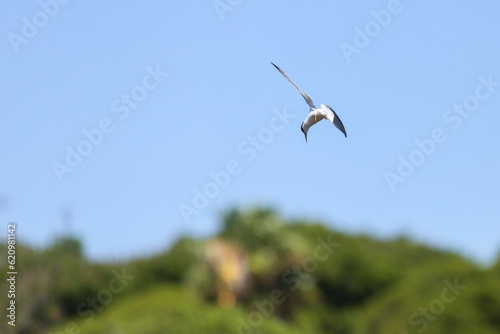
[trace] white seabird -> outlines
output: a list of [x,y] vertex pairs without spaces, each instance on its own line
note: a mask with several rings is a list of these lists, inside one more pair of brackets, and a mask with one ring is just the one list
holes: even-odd
[[310,127],[325,118],[331,122],[337,128],[347,137],[345,129],[340,119],[333,109],[327,105],[321,104],[319,109],[316,107],[310,96],[306,93],[300,90],[291,80],[278,66],[271,62],[272,65],[278,69],[281,74],[298,90],[308,104],[310,108],[309,113],[304,121],[301,126],[301,129],[305,136],[306,143],[307,141],[307,133]]

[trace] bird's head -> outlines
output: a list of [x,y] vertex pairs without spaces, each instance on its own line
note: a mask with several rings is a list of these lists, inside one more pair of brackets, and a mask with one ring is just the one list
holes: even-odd
[[302,123],[301,126],[301,131],[304,133],[306,142],[307,144],[307,131],[308,130],[304,129],[304,123]]

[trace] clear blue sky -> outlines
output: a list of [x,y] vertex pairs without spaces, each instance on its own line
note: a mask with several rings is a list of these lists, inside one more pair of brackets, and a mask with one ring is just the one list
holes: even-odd
[[[350,232],[364,232],[383,237],[405,234],[429,244],[451,249],[488,264],[500,250],[500,130],[500,38],[499,3],[493,0],[464,3],[453,1],[430,2],[405,0],[356,3],[338,1],[280,3],[248,1],[200,1],[196,2],[136,1],[106,3],[69,1],[65,4],[44,0],[40,2],[5,2],[0,5],[1,120],[0,125],[0,218],[4,223],[17,222],[19,239],[41,247],[68,230],[84,239],[86,254],[94,259],[118,259],[152,253],[167,247],[182,234],[205,236],[220,229],[220,214],[232,206],[272,205],[287,217],[322,219],[334,228]],[[307,145],[299,128],[309,109],[303,99],[269,62],[278,64],[301,89],[309,93],[317,104],[326,103],[336,110],[346,127],[347,138],[325,120],[310,129]],[[214,184],[210,173],[224,170],[230,175]],[[204,201],[195,197],[196,189],[213,197]],[[179,207],[192,211],[185,220]],[[84,152],[80,160],[67,151]],[[275,113],[295,115],[279,119]]]

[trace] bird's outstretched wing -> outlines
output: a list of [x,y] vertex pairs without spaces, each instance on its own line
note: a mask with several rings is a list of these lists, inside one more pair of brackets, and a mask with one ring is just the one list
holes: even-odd
[[292,85],[298,90],[305,100],[310,107],[311,108],[316,109],[316,107],[310,96],[306,93],[300,90],[291,80],[278,66],[271,62],[271,63]]
[[333,109],[330,107],[326,105],[325,105],[327,108],[327,110],[325,118],[332,122],[335,127],[337,128],[347,137],[345,129],[340,119]]

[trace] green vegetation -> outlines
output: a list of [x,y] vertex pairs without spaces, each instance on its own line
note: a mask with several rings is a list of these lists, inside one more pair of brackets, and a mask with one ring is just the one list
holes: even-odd
[[[491,334],[500,332],[500,257],[491,268],[485,268],[454,253],[431,248],[405,238],[378,240],[365,235],[355,236],[332,230],[317,222],[305,221],[285,221],[271,209],[258,209],[249,211],[230,210],[223,218],[221,233],[211,238],[200,240],[184,237],[163,253],[122,263],[93,263],[82,257],[82,245],[78,239],[62,238],[46,249],[37,250],[24,245],[17,245],[18,280],[16,297],[17,313],[15,330],[3,320],[0,324],[1,333],[115,333],[119,334],[152,333],[262,333],[279,334],[312,333],[372,334],[435,333],[474,333]],[[6,305],[7,298],[5,290],[0,296],[0,305]],[[4,282],[6,270],[1,269],[0,278]]]
[[[183,334],[200,333],[233,333],[240,318],[243,324],[248,321],[248,314],[242,308],[235,308],[227,310],[222,309],[213,304],[202,302],[192,292],[175,285],[158,284],[154,288],[148,289],[142,293],[124,297],[116,306],[111,308],[93,321],[89,319],[78,321],[75,328],[81,329],[83,333],[93,334],[104,333],[148,333],[152,334],[175,333]],[[267,333],[274,334],[282,333],[299,334],[299,331],[294,331],[292,327],[277,319],[270,318],[262,322],[262,327],[255,333]],[[63,333],[65,329],[65,324],[54,329],[54,333]]]

